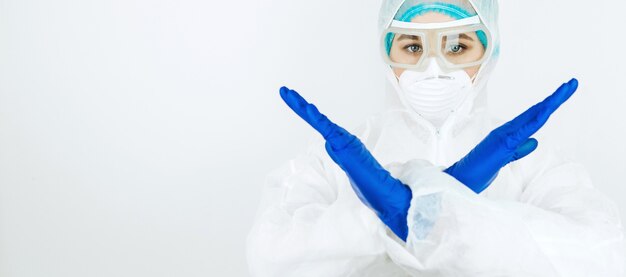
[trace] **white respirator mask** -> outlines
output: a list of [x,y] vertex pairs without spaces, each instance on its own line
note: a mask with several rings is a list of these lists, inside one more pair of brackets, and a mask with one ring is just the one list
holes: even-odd
[[473,86],[472,78],[462,69],[456,69],[450,72],[444,72],[439,65],[435,58],[430,58],[427,62],[428,64],[427,69],[423,71],[406,70],[399,76],[398,81],[401,96],[407,105],[424,118],[436,126],[440,126],[455,110],[459,108],[470,93]]

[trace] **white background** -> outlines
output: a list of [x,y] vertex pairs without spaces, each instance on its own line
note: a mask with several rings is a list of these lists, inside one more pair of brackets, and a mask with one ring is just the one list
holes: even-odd
[[[298,90],[338,123],[352,129],[382,107],[384,84],[376,30],[379,1],[307,1],[93,0],[86,1],[0,0],[0,277],[63,276],[246,276],[245,238],[255,214],[265,174],[302,151],[315,134],[280,102],[277,89],[284,84]],[[626,184],[624,180],[626,79],[626,42],[624,34],[626,4],[622,1],[505,1],[501,2],[502,56],[490,85],[490,102],[498,116],[509,119],[552,92],[560,84],[576,76],[582,84],[577,94],[556,114],[538,136],[542,144],[557,145],[588,168],[597,187],[617,201],[626,216]]]

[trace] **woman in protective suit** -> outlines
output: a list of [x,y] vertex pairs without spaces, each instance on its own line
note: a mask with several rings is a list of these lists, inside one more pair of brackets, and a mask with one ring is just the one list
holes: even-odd
[[380,15],[380,45],[388,76],[390,105],[384,113],[371,118],[353,134],[335,124],[293,90],[281,87],[280,95],[292,110],[321,134],[324,140],[310,147],[309,151],[273,172],[268,178],[258,217],[248,237],[248,260],[252,276],[623,276],[625,254],[622,228],[616,206],[592,186],[589,178],[582,166],[560,158],[532,137],[546,122],[551,114],[577,90],[578,82],[574,79],[562,85],[549,97],[503,125],[494,124],[487,109],[486,84],[498,58],[497,0],[385,0]]

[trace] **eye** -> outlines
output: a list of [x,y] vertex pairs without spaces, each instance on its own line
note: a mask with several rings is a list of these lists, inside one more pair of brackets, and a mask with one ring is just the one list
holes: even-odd
[[422,52],[422,46],[418,44],[412,44],[404,47],[407,51],[411,53],[415,53]]
[[446,52],[453,54],[459,54],[463,52],[466,48],[464,45],[460,44],[452,44],[454,45],[449,45]]

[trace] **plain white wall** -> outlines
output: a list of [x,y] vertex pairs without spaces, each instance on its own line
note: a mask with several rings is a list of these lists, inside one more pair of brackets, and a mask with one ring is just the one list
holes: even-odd
[[[315,133],[287,109],[276,92],[282,84],[297,89],[336,121],[351,129],[380,108],[384,86],[376,32],[378,1],[300,1],[284,0],[202,1],[94,0],[84,1],[0,0],[0,277],[57,276],[246,276],[245,238],[253,219],[266,173],[301,152]],[[626,56],[623,32],[625,2],[603,0],[593,1],[505,1],[501,2],[502,56],[490,86],[491,103],[498,116],[509,119],[552,92],[559,84],[574,76],[582,82],[579,92],[551,120],[539,135],[541,143],[556,145],[588,168],[598,188],[618,202],[626,220],[626,185],[623,180],[626,133],[624,81]]]

